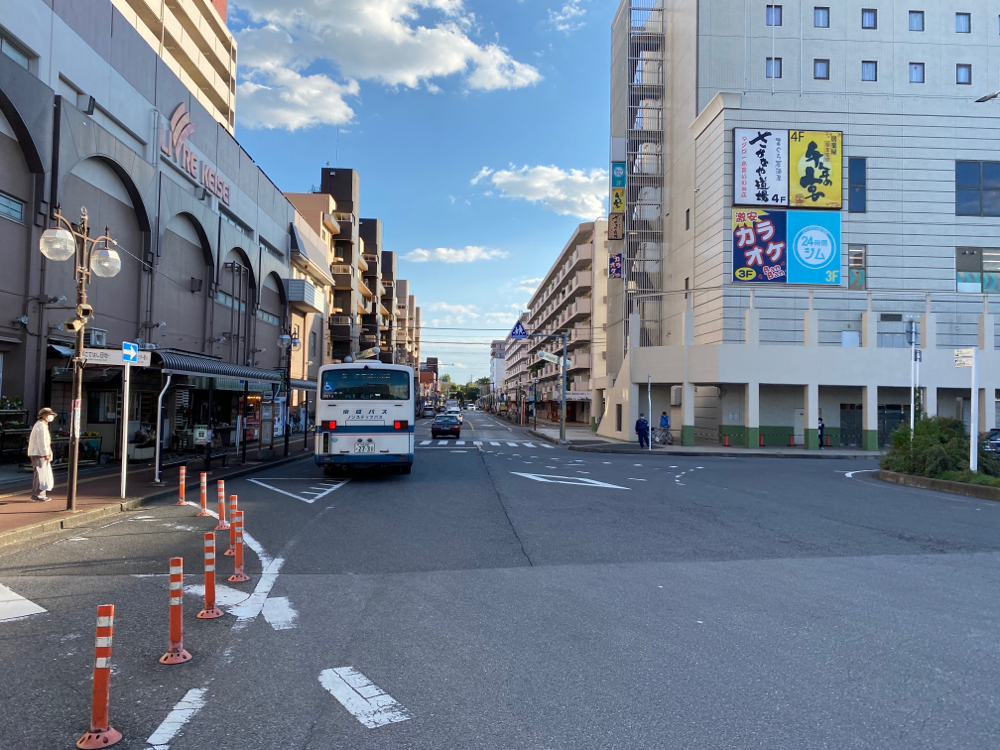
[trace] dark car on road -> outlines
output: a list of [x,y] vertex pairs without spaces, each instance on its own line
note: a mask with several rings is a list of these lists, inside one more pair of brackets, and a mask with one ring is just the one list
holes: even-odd
[[985,451],[1000,455],[1000,429],[993,428],[984,438],[982,446]]
[[447,437],[454,436],[456,439],[460,437],[461,424],[456,416],[448,414],[441,414],[436,417],[432,423],[431,428],[432,438]]

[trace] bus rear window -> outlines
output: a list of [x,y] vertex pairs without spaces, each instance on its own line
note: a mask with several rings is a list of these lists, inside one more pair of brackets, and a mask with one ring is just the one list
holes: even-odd
[[321,399],[326,400],[406,400],[410,399],[410,376],[406,371],[375,369],[326,370],[322,376]]

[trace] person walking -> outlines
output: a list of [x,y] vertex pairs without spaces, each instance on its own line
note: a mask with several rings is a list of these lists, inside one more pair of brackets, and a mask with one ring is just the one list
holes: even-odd
[[51,464],[52,456],[49,425],[54,419],[56,414],[52,409],[45,407],[38,412],[38,419],[30,433],[27,452],[32,464],[33,472],[33,481],[31,499],[35,502],[46,502],[51,499],[46,494],[54,486]]
[[818,440],[820,449],[824,449],[824,432],[825,426],[822,418],[819,418],[817,425]]
[[645,418],[644,413],[640,413],[635,425],[635,431],[638,437],[640,449],[649,447],[649,423]]

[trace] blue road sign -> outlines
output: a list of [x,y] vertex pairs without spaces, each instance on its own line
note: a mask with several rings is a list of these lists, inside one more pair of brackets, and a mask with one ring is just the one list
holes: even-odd
[[517,322],[510,332],[510,337],[513,339],[524,339],[528,337],[528,333],[521,321],[517,321]]
[[122,342],[122,361],[131,363],[138,361],[138,345],[133,342]]

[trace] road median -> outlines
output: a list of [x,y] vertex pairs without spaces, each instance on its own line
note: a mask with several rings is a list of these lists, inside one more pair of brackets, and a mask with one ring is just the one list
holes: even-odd
[[1000,488],[912,475],[879,469],[878,476],[880,480],[904,486],[926,489],[994,501],[1000,501]]

